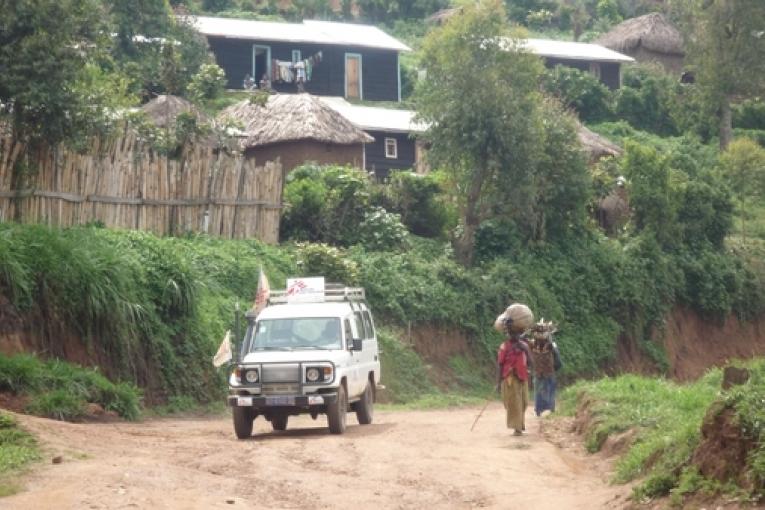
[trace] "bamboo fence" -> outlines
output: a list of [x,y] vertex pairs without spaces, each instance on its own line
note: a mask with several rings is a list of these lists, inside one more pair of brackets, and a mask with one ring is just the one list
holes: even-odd
[[106,139],[96,139],[87,153],[78,153],[60,146],[40,150],[26,166],[35,170],[19,175],[15,165],[24,154],[23,145],[9,137],[0,137],[0,221],[16,220],[27,223],[40,223],[63,227],[100,221],[108,227],[147,230],[162,235],[176,235],[191,232],[203,232],[223,238],[255,238],[270,243],[278,243],[278,236],[283,183],[282,165],[277,159],[257,167],[254,159],[215,150],[212,146],[203,144],[185,145],[177,159],[161,155],[136,139],[136,134],[126,128],[122,136]]

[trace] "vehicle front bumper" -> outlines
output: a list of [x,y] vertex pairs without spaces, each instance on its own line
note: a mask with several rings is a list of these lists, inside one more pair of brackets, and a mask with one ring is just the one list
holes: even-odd
[[229,395],[227,399],[228,406],[233,407],[249,407],[255,409],[270,409],[282,407],[299,408],[308,409],[321,407],[337,402],[337,393],[317,393],[308,395],[277,395],[272,396],[252,395]]

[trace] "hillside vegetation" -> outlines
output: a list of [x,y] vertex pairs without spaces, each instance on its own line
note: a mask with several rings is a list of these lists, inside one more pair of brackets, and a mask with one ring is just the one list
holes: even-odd
[[[637,501],[670,494],[673,503],[680,505],[688,495],[700,490],[710,494],[725,492],[744,500],[755,501],[765,494],[765,407],[761,404],[765,398],[765,361],[761,359],[746,363],[751,375],[745,384],[720,393],[721,369],[713,369],[695,383],[680,385],[661,379],[650,379],[634,375],[627,375],[595,381],[579,382],[567,388],[562,395],[564,408],[571,412],[576,408],[579,422],[584,431],[587,449],[592,452],[598,451],[610,436],[627,437],[627,449],[617,461],[613,480],[618,483],[641,479],[634,489],[633,496]],[[718,451],[715,447],[728,451],[727,455]],[[702,428],[707,438],[702,442]]]

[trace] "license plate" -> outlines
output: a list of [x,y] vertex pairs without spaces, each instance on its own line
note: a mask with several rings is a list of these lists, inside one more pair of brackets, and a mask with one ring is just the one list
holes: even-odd
[[252,397],[237,397],[237,406],[252,406],[253,404]]
[[266,402],[265,402],[267,406],[289,406],[294,405],[296,399],[292,396],[272,396],[270,397],[266,397]]

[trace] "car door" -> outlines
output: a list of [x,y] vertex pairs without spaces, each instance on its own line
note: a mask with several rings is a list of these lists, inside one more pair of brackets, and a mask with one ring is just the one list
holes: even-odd
[[347,375],[347,386],[349,397],[355,397],[359,395],[359,373],[360,351],[356,351],[352,350],[353,338],[358,338],[353,326],[353,315],[349,315],[343,320],[344,328],[344,334],[347,352],[349,353],[349,359]]

